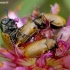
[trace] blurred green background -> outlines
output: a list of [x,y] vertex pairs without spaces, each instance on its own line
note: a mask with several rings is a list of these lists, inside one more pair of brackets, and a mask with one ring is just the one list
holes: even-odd
[[[22,4],[21,8],[18,13],[19,18],[20,17],[24,17],[22,16],[28,15],[32,12],[36,5],[37,6],[38,6],[40,11],[43,12],[48,13],[46,12],[50,12],[50,4],[54,5],[52,4],[57,3],[60,5],[60,11],[59,15],[63,16],[66,20],[67,20],[70,13],[70,3],[69,5],[70,1],[70,0],[0,0],[0,2],[3,2],[3,1],[6,2],[6,1],[9,3],[5,4],[2,4],[0,3],[0,18],[5,15],[6,15],[5,10],[4,12],[4,8],[8,8],[6,9],[14,11],[17,6],[21,4]],[[4,44],[3,43],[1,36],[1,30],[0,32],[0,44]]]
[[2,4],[0,3],[0,16],[1,18],[4,14],[5,15],[4,7],[5,8],[9,9],[7,10],[12,10],[13,11],[18,5],[22,3],[22,5],[20,11],[18,12],[19,16],[20,17],[21,17],[30,13],[31,13],[35,6],[38,6],[40,11],[43,12],[49,12],[50,10],[50,4],[54,5],[52,4],[57,3],[60,5],[61,9],[60,13],[59,14],[67,19],[68,16],[70,11],[70,3],[69,5],[70,1],[70,0],[0,0],[0,2],[5,2],[8,1],[8,3],[6,4]]

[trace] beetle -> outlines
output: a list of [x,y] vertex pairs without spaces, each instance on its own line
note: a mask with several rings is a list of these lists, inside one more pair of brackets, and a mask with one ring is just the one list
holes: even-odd
[[22,27],[20,30],[21,34],[18,34],[18,36],[17,41],[22,43],[26,43],[33,35],[34,37],[34,33],[35,34],[41,29],[45,29],[46,27],[46,23],[42,20],[40,16],[34,19],[35,20],[30,21],[23,26]]
[[40,15],[44,15],[47,20],[49,20],[51,28],[56,29],[58,29],[66,25],[66,20],[62,17],[59,15],[54,14],[50,13],[46,13],[48,14],[44,13]]
[[1,29],[3,33],[5,33],[9,34],[10,38],[12,41],[16,42],[18,30],[17,26],[15,24],[15,20],[7,18],[5,18],[1,20]]
[[12,44],[12,42],[16,43],[17,39],[17,35],[19,31],[18,27],[15,25],[15,20],[13,19],[7,18],[3,18],[1,21],[0,27],[1,29],[2,38],[4,43],[8,50],[9,49],[13,49]]
[[59,47],[56,46],[56,40],[52,39],[43,39],[32,43],[25,47],[24,51],[24,55],[29,58],[33,58],[38,57],[43,53],[46,53]]

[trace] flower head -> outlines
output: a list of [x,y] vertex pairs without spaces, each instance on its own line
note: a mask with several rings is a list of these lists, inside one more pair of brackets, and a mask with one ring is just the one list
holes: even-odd
[[[47,17],[42,17],[43,22],[46,23],[47,27],[44,29],[38,30],[35,35],[32,35],[32,39],[30,35],[30,40],[25,43],[17,42],[16,44],[10,40],[7,41],[11,41],[12,46],[11,47],[13,48],[11,51],[11,49],[7,49],[7,46],[6,48],[1,47],[0,50],[0,54],[2,55],[1,57],[9,59],[6,61],[0,62],[0,70],[70,70],[70,53],[68,52],[70,48],[69,49],[70,45],[70,27],[68,23],[68,26],[64,27],[60,30],[57,33],[57,30],[52,29],[50,25],[50,22],[46,19],[45,18]],[[54,40],[54,35],[56,35],[56,43],[54,47],[55,48],[52,48],[50,49],[47,44],[43,42],[43,46],[40,45],[40,42],[38,46],[42,46],[39,48],[41,49],[41,47],[45,46],[46,46],[44,50],[42,48],[41,53],[42,52],[39,56],[33,58],[29,58],[25,56],[25,51],[28,47],[27,47],[29,44],[29,47],[35,42],[41,40],[45,38],[46,39],[50,38],[50,39]],[[28,17],[24,17],[20,19],[20,18],[17,19],[18,16],[13,12],[10,12],[9,17],[14,19],[16,23],[18,28],[21,29],[22,25],[24,28],[24,26],[30,19],[31,21],[34,20],[40,13],[37,7],[36,6],[35,11],[34,9],[32,13],[32,17],[30,16]],[[53,7],[51,4],[51,10],[52,14],[58,14],[60,10],[60,8],[58,4],[56,2]],[[36,53],[36,51],[30,50],[29,49],[29,53],[32,54],[31,51],[33,51],[33,53]],[[38,49],[34,47],[33,50],[34,48],[38,51],[39,51]],[[29,33],[31,33],[31,30],[30,32],[26,31]],[[9,45],[8,48],[10,48],[10,47]],[[47,49],[45,52],[46,47]],[[24,38],[23,36],[22,38]],[[23,35],[23,32],[22,33]],[[50,43],[51,45],[51,42]]]

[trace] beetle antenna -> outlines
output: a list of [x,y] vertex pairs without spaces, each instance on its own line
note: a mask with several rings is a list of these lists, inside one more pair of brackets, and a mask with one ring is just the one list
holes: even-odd
[[5,7],[4,9],[6,13],[8,19],[9,18],[8,15],[8,11]]

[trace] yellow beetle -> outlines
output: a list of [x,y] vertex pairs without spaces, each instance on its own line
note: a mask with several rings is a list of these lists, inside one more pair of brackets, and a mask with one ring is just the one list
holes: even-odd
[[36,18],[36,19],[29,22],[24,25],[20,30],[21,34],[18,35],[17,41],[23,43],[27,42],[33,35],[39,31],[39,29],[45,29],[46,27],[46,25],[41,18]]
[[43,39],[38,41],[31,43],[33,44],[30,44],[27,46],[26,47],[24,50],[24,54],[25,56],[30,58],[34,57],[38,57],[39,56],[43,53],[50,51],[52,49],[57,48],[56,46],[55,48],[56,42],[56,41],[52,39]]
[[47,20],[49,20],[51,27],[52,28],[57,29],[62,27],[66,25],[66,20],[62,17],[58,15],[50,13],[46,14],[45,13],[40,15],[44,15]]

